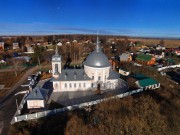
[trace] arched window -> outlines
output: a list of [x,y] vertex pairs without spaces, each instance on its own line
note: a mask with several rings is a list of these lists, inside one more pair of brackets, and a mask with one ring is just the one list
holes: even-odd
[[81,83],[79,83],[79,88],[81,88]]
[[65,83],[65,88],[67,88],[67,83]]
[[74,83],[74,87],[76,88],[76,83]]
[[72,86],[70,82],[69,85],[70,89]]
[[86,87],[86,83],[84,83],[83,85],[84,89]]
[[93,88],[93,83],[91,83],[91,87]]
[[56,91],[58,88],[58,84],[56,82],[55,87]]
[[102,80],[101,79],[101,76],[98,76],[98,81]]

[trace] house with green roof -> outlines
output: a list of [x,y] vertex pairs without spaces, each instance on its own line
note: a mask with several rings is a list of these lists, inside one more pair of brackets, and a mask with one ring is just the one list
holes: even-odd
[[139,54],[136,58],[136,62],[137,62],[144,65],[154,65],[156,60],[156,58],[154,56],[145,54]]
[[140,79],[135,82],[136,85],[140,88],[144,88],[145,90],[152,89],[156,89],[160,87],[160,83],[153,79],[149,77],[141,79]]
[[152,89],[156,89],[160,87],[160,83],[155,80],[154,79],[142,74],[133,74],[129,76],[134,79],[134,83],[136,84],[138,88],[144,88],[145,90]]

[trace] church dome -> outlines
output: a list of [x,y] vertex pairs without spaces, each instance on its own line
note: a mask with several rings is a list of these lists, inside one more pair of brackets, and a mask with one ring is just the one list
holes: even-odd
[[108,59],[104,53],[100,51],[100,52],[93,51],[92,53],[88,55],[84,63],[84,65],[86,65],[92,67],[109,67],[110,65],[109,61],[108,60]]
[[84,65],[86,65],[90,67],[109,67],[110,65],[110,64],[106,55],[102,52],[98,42],[98,38],[97,40],[97,43],[96,48],[93,52],[88,55],[84,63]]

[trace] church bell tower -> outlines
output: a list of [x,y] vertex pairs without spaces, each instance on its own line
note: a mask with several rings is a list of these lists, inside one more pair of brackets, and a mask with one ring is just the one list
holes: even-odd
[[59,55],[57,46],[56,44],[55,55],[52,56],[52,76],[56,78],[58,77],[61,72],[61,56]]

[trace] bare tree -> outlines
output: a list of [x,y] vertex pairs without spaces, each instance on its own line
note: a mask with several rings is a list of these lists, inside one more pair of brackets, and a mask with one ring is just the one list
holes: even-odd
[[164,46],[165,43],[164,40],[160,40],[159,43],[160,45]]
[[15,76],[19,75],[18,74],[19,68],[19,64],[23,63],[24,60],[20,59],[14,59],[16,58],[12,59],[12,66],[14,70]]

